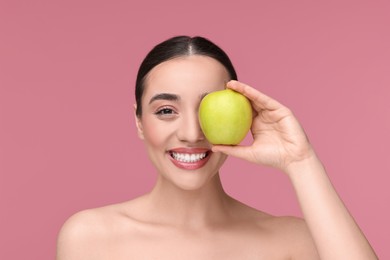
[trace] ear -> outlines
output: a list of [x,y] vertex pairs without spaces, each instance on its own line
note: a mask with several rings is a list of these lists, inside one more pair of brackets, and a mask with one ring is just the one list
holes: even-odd
[[137,116],[136,112],[137,106],[138,105],[134,104],[134,116],[137,129],[137,131],[139,138],[143,140],[144,139],[143,128],[140,116]]

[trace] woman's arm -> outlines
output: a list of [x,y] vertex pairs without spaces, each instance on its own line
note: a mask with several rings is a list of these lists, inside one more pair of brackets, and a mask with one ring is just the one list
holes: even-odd
[[360,260],[377,259],[375,253],[356,223],[338,196],[330,181],[322,164],[316,155],[303,129],[291,111],[280,103],[249,86],[237,81],[230,81],[226,86],[243,94],[251,101],[255,114],[252,124],[251,130],[253,137],[253,143],[249,146],[214,146],[212,151],[221,152],[259,164],[275,167],[286,173],[289,177],[295,190],[307,224],[321,258],[326,260],[349,259]]
[[306,222],[312,235],[321,259],[350,259],[359,260],[378,259],[366,238],[346,208],[333,187],[322,164],[314,153],[311,157],[299,162],[291,164],[286,170],[295,190]]

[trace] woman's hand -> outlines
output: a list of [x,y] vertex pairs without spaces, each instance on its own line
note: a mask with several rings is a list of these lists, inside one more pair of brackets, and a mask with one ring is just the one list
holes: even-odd
[[275,100],[267,96],[255,89],[238,81],[231,81],[227,83],[227,87],[244,95],[250,100],[254,111],[254,116],[251,128],[253,139],[253,143],[249,146],[232,146],[216,145],[211,149],[215,152],[221,152],[256,163],[273,167],[286,171],[287,167],[293,163],[301,161],[314,155],[314,152],[304,131],[299,123],[290,110]]

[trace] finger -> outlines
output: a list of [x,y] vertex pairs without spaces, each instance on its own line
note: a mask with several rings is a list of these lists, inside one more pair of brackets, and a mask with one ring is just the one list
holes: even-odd
[[279,102],[251,87],[250,86],[240,82],[238,81],[232,80],[228,82],[226,86],[231,89],[236,91],[239,92],[244,95],[249,99],[257,106],[262,109],[273,110],[279,109],[279,108],[283,107]]
[[215,152],[221,152],[227,155],[232,156],[243,159],[245,159],[245,154],[246,154],[245,150],[248,148],[244,146],[237,146],[219,145],[215,145],[212,147],[212,151]]

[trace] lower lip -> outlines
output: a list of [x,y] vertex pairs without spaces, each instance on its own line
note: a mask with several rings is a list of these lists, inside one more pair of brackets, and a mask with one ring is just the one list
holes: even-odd
[[183,162],[176,160],[168,153],[169,158],[176,167],[187,170],[194,170],[198,169],[202,167],[206,164],[209,159],[211,155],[211,152],[208,152],[207,156],[204,158],[198,161],[194,162]]

